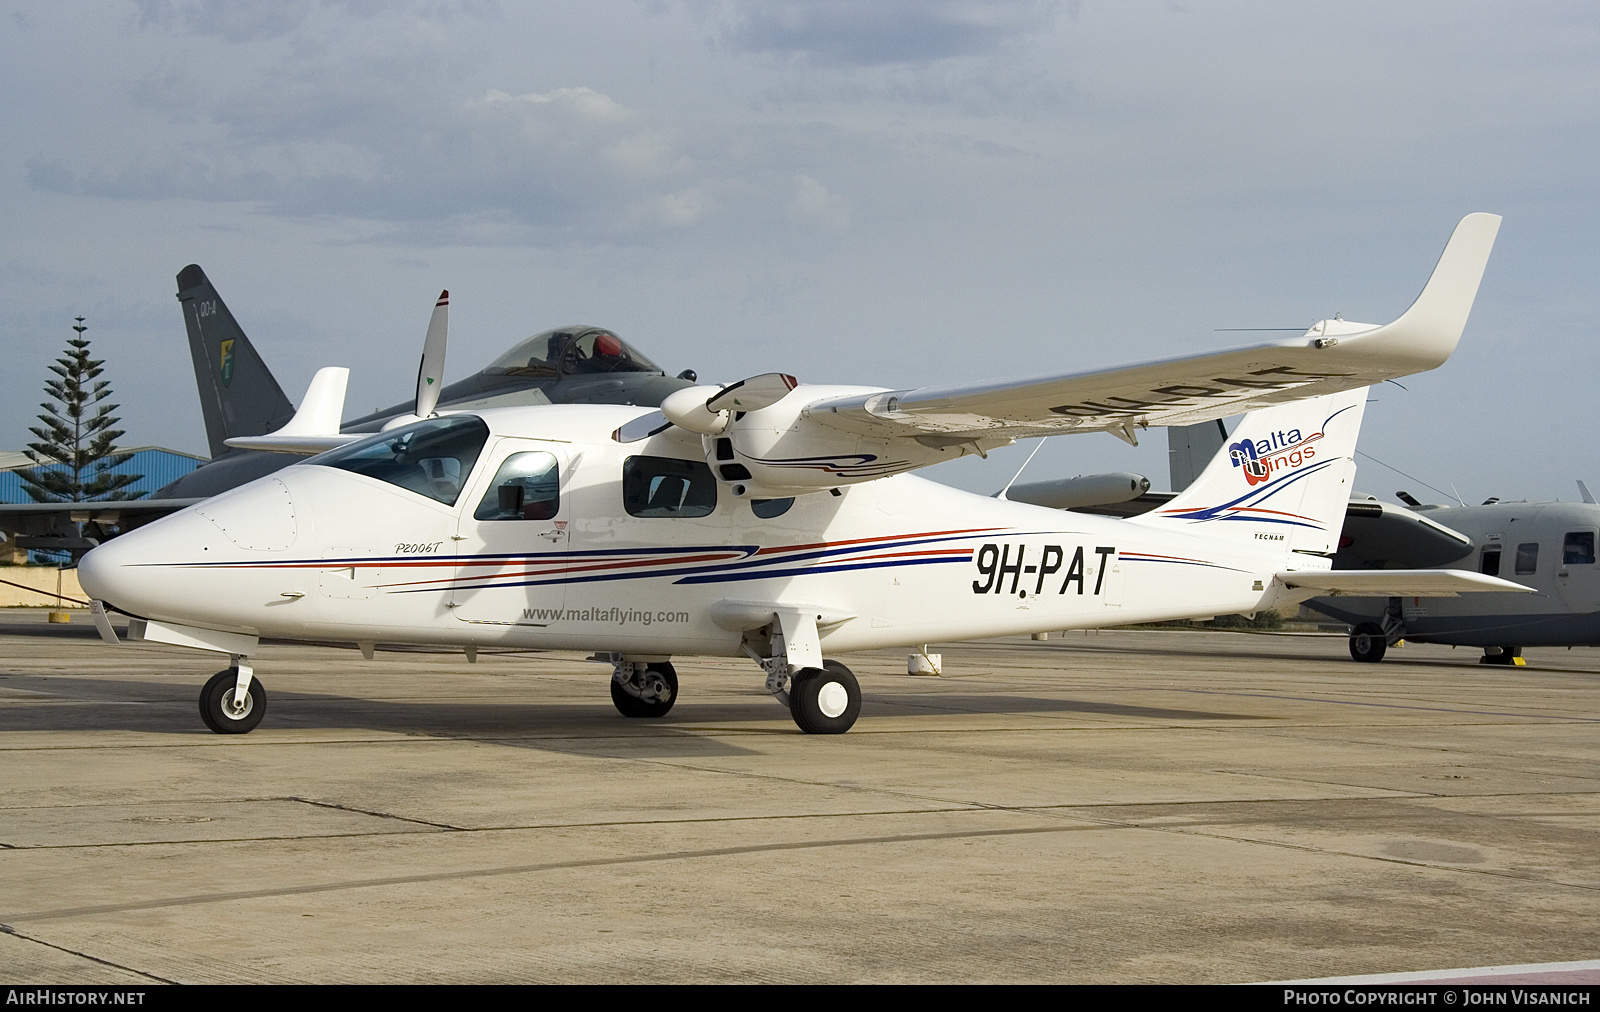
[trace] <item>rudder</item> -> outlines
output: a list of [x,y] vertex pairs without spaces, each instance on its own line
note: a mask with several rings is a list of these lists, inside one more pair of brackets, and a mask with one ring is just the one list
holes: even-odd
[[177,275],[178,298],[182,305],[211,456],[216,458],[230,451],[224,440],[238,436],[259,436],[278,429],[294,415],[294,408],[217,293],[201,268],[191,263]]

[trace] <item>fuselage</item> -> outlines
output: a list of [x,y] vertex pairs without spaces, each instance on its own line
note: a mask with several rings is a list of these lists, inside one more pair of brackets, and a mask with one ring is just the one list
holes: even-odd
[[815,611],[822,646],[837,651],[1251,611],[1271,605],[1282,549],[978,496],[908,475],[780,500],[737,499],[705,467],[698,438],[674,429],[625,445],[610,436],[640,410],[592,404],[450,415],[455,428],[428,445],[401,445],[394,432],[279,471],[109,543],[85,557],[79,575],[91,595],[139,618],[266,637],[594,650],[633,655],[739,654],[751,614],[779,604]]

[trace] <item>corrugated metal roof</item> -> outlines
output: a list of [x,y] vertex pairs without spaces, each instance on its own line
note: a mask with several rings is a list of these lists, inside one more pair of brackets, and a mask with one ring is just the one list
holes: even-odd
[[[119,453],[133,453],[133,457],[123,465],[113,469],[114,473],[142,475],[141,479],[126,488],[127,492],[150,494],[194,470],[206,461],[204,457],[160,447],[145,446],[121,448]],[[20,452],[0,451],[0,503],[28,503],[33,501],[22,484],[23,472],[37,466]]]

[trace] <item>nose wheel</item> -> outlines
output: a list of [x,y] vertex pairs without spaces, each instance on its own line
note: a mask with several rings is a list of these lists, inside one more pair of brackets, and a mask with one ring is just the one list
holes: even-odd
[[239,668],[229,668],[217,673],[206,682],[200,693],[199,708],[202,719],[213,732],[225,734],[243,734],[253,730],[260,722],[266,710],[266,695],[260,682],[246,672],[248,687],[241,697],[238,690],[241,679]]
[[[678,680],[673,665],[668,662],[656,662],[645,665],[619,661],[610,686],[614,705],[623,716],[631,718],[657,718],[665,716],[672,708],[678,693]],[[624,670],[624,664],[632,671]]]

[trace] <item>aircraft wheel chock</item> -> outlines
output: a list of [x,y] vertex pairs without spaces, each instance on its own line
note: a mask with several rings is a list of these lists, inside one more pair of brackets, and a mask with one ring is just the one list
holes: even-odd
[[1373,623],[1363,623],[1355,627],[1350,634],[1349,647],[1351,657],[1358,662],[1376,663],[1382,660],[1386,653],[1387,645],[1385,636],[1381,628]]
[[668,662],[650,663],[643,673],[637,673],[628,687],[619,684],[613,677],[610,682],[612,699],[619,713],[628,718],[657,718],[665,716],[672,708],[678,695],[678,680],[673,665]]
[[810,668],[798,672],[791,680],[789,691],[791,715],[802,731],[813,734],[840,734],[849,730],[857,720],[861,706],[861,692],[857,680],[848,667],[836,661],[825,660],[822,669]]
[[244,700],[236,706],[234,698],[237,678],[237,669],[229,668],[215,674],[204,684],[199,697],[199,708],[202,719],[213,732],[225,734],[241,734],[250,732],[262,721],[266,708],[266,694],[259,680],[251,678]]

